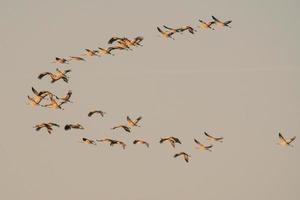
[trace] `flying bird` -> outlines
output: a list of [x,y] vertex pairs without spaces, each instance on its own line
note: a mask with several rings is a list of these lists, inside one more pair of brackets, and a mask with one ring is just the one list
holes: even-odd
[[175,147],[175,143],[177,143],[181,144],[181,142],[178,138],[174,137],[164,137],[166,138],[161,138],[160,143],[165,143],[163,142],[167,141],[171,144],[174,149]]
[[111,145],[110,146],[116,145],[114,144],[118,144],[121,145],[124,150],[126,146],[126,144],[124,142],[116,140],[105,138],[107,139],[101,139],[96,141],[101,142],[107,142]]
[[58,69],[56,69],[56,73],[47,72],[41,73],[38,77],[38,79],[42,79],[44,76],[49,75],[52,80],[51,83],[53,83],[61,79],[67,83],[68,83],[68,76],[67,78],[66,74],[72,71],[70,70],[66,70],[62,71]]
[[[32,106],[36,106],[40,105],[41,102],[44,97],[40,98],[37,100],[36,99],[31,97],[28,95],[27,97],[29,101],[27,104]],[[40,97],[39,95],[38,97]]]
[[55,96],[52,92],[48,91],[41,91],[39,92],[33,87],[31,88],[33,93],[37,96],[40,96],[37,98],[41,97],[45,97],[49,95],[50,97],[50,95]]
[[203,133],[208,137],[207,139],[212,141],[216,141],[223,142],[223,137],[215,137],[210,135],[206,132]]
[[129,126],[134,127],[132,126],[140,127],[138,124],[138,122],[143,118],[141,116],[134,120],[132,120],[128,115],[127,118],[126,117]]
[[70,60],[69,58],[70,62],[71,60],[82,61],[87,61],[83,58],[78,56],[70,56]]
[[82,56],[96,56],[100,57],[100,55],[98,55],[99,51],[97,50],[85,49],[86,53],[82,54]]
[[53,126],[60,127],[59,125],[55,123],[50,122],[48,123],[41,123],[34,126],[35,130],[38,131],[43,128],[46,128],[48,133],[51,134],[53,130],[52,126],[53,128]]
[[200,143],[198,140],[194,139],[195,143],[198,144],[198,149],[202,150],[206,150],[211,151],[211,149],[213,146],[214,145],[210,145],[206,146]]
[[129,45],[128,42],[120,40],[117,41],[118,45],[114,47],[117,48],[121,50],[123,49],[126,50],[132,50]]
[[90,144],[97,145],[95,141],[84,137],[84,139],[83,137],[81,142],[85,144]]
[[95,111],[91,111],[88,113],[88,117],[90,117],[95,114],[99,114],[103,117],[105,117],[103,116],[107,113],[100,110],[93,110]]
[[67,132],[67,130],[75,129],[79,129],[83,130],[84,128],[81,124],[77,123],[78,124],[66,124],[64,128]]
[[212,17],[216,24],[220,26],[225,27],[231,28],[232,27],[228,25],[232,22],[232,20],[226,21],[222,22],[224,21],[221,21],[215,17],[213,15]]
[[50,96],[50,103],[45,105],[40,105],[43,107],[48,107],[54,109],[58,109],[65,110],[60,106],[63,105],[65,102],[66,104],[66,101],[58,102],[52,97],[54,96]]
[[95,141],[100,142],[107,142],[111,145],[109,146],[114,146],[112,145],[116,144],[116,140],[106,138],[104,139],[99,139],[98,141],[98,139]]
[[115,49],[123,50],[124,48],[119,46],[115,46],[113,47],[109,47],[106,49],[99,47],[97,48],[99,49],[101,54],[104,55],[110,55],[114,56],[115,55],[110,52],[113,50],[117,50]]
[[187,30],[192,34],[193,34],[197,31],[195,29],[190,26],[186,26],[178,28],[171,28],[167,26],[164,25],[163,27],[173,32],[177,32],[181,33]]
[[209,29],[216,30],[211,26],[217,22],[214,21],[208,22],[208,23],[202,20],[199,20],[200,24],[199,27],[203,29]]
[[147,146],[149,149],[149,143],[143,140],[137,139],[139,140],[135,140],[134,139],[133,144],[143,144]]
[[144,39],[142,36],[139,36],[130,41],[130,44],[134,46],[144,46],[140,44]]
[[127,132],[131,132],[130,129],[131,128],[125,125],[119,125],[117,126],[116,126],[112,128],[113,130],[118,128],[122,128],[123,129]]
[[161,34],[163,38],[170,38],[174,40],[175,39],[171,36],[177,31],[170,31],[172,30],[165,31],[161,30],[158,26],[157,29]]
[[118,37],[112,37],[108,42],[108,44],[112,44],[116,41],[122,41],[129,40],[127,38],[123,37],[124,38]]
[[69,64],[67,59],[63,58],[55,57],[55,61],[51,62],[53,63],[62,64]]
[[174,159],[175,158],[179,156],[183,156],[184,160],[188,163],[189,162],[189,158],[192,157],[190,155],[184,152],[179,152],[181,153],[177,153],[174,155]]
[[60,98],[56,96],[56,99],[61,100],[62,100],[63,103],[68,103],[66,102],[72,103],[74,102],[70,101],[70,99],[72,95],[72,91],[70,90],[69,90],[66,95],[66,96]]
[[286,140],[280,132],[279,135],[279,143],[278,144],[282,146],[291,146],[294,147],[290,144],[297,138],[295,136],[291,138],[287,139]]

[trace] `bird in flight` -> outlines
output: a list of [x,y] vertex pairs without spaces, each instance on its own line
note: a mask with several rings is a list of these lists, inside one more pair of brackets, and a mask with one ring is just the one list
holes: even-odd
[[167,141],[171,144],[174,149],[175,147],[175,143],[177,143],[181,144],[181,142],[178,138],[174,137],[164,137],[166,138],[161,138],[160,143],[165,143],[163,142]]
[[81,142],[85,144],[90,144],[97,145],[95,141],[91,139],[85,138],[86,137],[82,138],[82,141]]
[[213,15],[212,17],[216,24],[220,26],[225,27],[231,28],[232,27],[228,25],[232,22],[232,20],[226,21],[222,22],[224,21],[221,21],[215,17]]
[[290,144],[297,138],[295,136],[291,138],[287,139],[286,140],[280,132],[279,135],[279,143],[278,144],[282,146],[289,146],[294,147]]
[[143,144],[147,146],[149,149],[149,143],[143,140],[137,139],[139,140],[135,140],[134,139],[133,144]]
[[53,128],[53,126],[60,127],[59,125],[55,123],[50,122],[48,123],[41,123],[34,126],[35,130],[38,131],[43,128],[46,128],[48,133],[51,134],[53,130],[52,126]]
[[27,96],[29,101],[29,103],[26,103],[32,106],[35,106],[40,105],[41,101],[47,96],[50,94],[53,95],[51,92],[47,91],[42,91],[38,92],[33,86],[31,89],[35,96],[33,97]]
[[192,157],[190,155],[184,152],[179,152],[181,153],[177,153],[174,155],[174,159],[175,158],[179,156],[183,156],[184,160],[188,163],[189,162],[189,158]]
[[68,76],[67,78],[66,74],[72,71],[70,70],[64,70],[62,71],[57,68],[56,71],[56,73],[47,72],[41,73],[38,77],[38,79],[42,79],[44,76],[48,75],[50,76],[52,80],[51,83],[53,83],[61,79],[67,83],[68,83]]
[[206,150],[211,151],[211,149],[213,146],[214,145],[210,145],[206,146],[200,143],[198,140],[194,139],[195,143],[198,145],[198,149],[202,150]]
[[124,41],[129,40],[129,39],[125,37],[121,38],[122,37],[115,37],[115,36],[111,38],[108,42],[108,44],[112,44],[116,41]]
[[82,61],[87,61],[83,58],[78,56],[68,56],[71,58],[68,60],[73,61],[71,60]]
[[126,146],[126,144],[124,142],[116,140],[105,138],[107,139],[101,139],[96,141],[101,142],[107,142],[111,145],[110,146],[116,145],[114,144],[118,144],[121,145],[124,150]]
[[64,128],[67,132],[67,130],[75,129],[79,129],[83,130],[84,128],[81,124],[77,123],[78,124],[66,124]]
[[136,37],[132,40],[130,40],[130,44],[134,46],[144,46],[140,44],[144,39],[142,36],[137,36],[139,37]]
[[176,32],[175,30],[171,30],[165,31],[161,30],[158,26],[157,29],[161,34],[163,38],[170,38],[174,40],[175,39],[171,36]]
[[117,50],[115,49],[123,50],[123,48],[118,46],[113,46],[115,47],[108,47],[107,49],[99,47],[97,48],[99,49],[101,54],[104,55],[110,55],[114,56],[115,55],[110,52],[113,50]]
[[215,137],[210,135],[206,132],[203,133],[207,136],[208,141],[209,140],[214,141],[223,142],[223,137]]
[[52,97],[54,96],[50,96],[50,101],[51,101],[50,103],[45,105],[40,105],[43,107],[47,107],[55,109],[60,109],[65,110],[60,106],[65,103],[66,103],[66,101],[58,102]]
[[177,32],[181,33],[187,30],[192,34],[193,34],[197,31],[195,29],[190,26],[186,26],[178,28],[171,28],[167,26],[164,25],[163,27],[173,32]]
[[200,24],[199,27],[203,29],[209,29],[216,30],[211,26],[217,22],[214,21],[208,22],[208,23],[204,21],[199,19]]
[[85,49],[86,53],[82,54],[82,56],[96,56],[100,57],[100,55],[98,55],[99,51],[97,50]]
[[55,61],[51,62],[53,63],[62,64],[69,64],[67,59],[63,58],[55,57]]
[[125,125],[119,125],[117,126],[116,126],[110,129],[114,129],[113,130],[118,128],[122,128],[123,129],[127,132],[131,132],[130,129],[131,128]]
[[140,127],[138,124],[138,122],[143,118],[141,116],[134,120],[132,120],[128,115],[127,118],[126,117],[129,126],[131,127],[136,126],[136,127]]
[[91,111],[88,113],[88,117],[92,117],[92,115],[96,114],[100,114],[103,118],[104,116],[106,113],[106,112],[99,110],[93,110],[95,111]]
[[63,103],[68,103],[66,102],[72,103],[74,102],[70,101],[70,99],[72,95],[72,91],[70,89],[65,96],[60,98],[56,96],[57,101],[58,100],[62,100]]

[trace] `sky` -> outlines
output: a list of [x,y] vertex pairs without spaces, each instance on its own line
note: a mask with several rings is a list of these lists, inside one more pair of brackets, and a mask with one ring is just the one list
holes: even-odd
[[[0,1],[0,16],[1,36],[0,40],[2,105],[1,114],[2,127],[0,145],[0,199],[36,199],[130,199],[134,200],[199,198],[232,200],[239,199],[278,199],[298,200],[300,196],[299,186],[300,150],[298,141],[300,128],[300,78],[299,60],[300,42],[299,1],[293,0],[281,1],[277,0],[171,1],[139,1],[135,0],[121,1],[39,1],[35,0],[19,1]],[[87,48],[108,47],[107,41],[113,36],[129,37],[144,36],[143,46],[130,51],[115,52],[116,56],[105,56],[98,58],[88,58],[87,62],[74,62],[69,65],[61,66],[51,63],[55,57],[79,56]],[[65,104],[63,111],[37,107],[33,108],[27,105],[27,95],[32,95],[31,86],[39,90],[49,90],[60,96],[72,89],[74,104]],[[190,25],[198,30],[194,35],[187,33],[174,35],[175,41],[161,38],[155,27],[164,25],[175,27]],[[71,70],[69,84],[60,81],[52,85],[48,79],[37,80],[38,74],[48,71],[53,72],[57,67]],[[128,144],[126,151],[118,147],[111,148],[108,144],[86,145],[79,143],[82,137],[94,139],[110,138],[122,140]],[[232,20],[231,29],[218,27],[214,30],[200,30],[198,20],[210,21],[212,15],[224,20]],[[121,130],[112,131],[110,127],[125,122],[127,114],[133,118],[141,116],[140,127],[133,128],[129,135]],[[37,132],[32,128],[36,123],[52,121],[62,125],[49,135],[44,131]],[[174,149],[166,144],[159,144],[160,137],[173,136],[180,138],[183,143]],[[278,131],[288,138],[296,135],[293,147],[282,147],[278,145]],[[196,149],[194,138],[206,144],[213,144],[212,152],[203,152]],[[86,128],[82,131],[64,131],[63,126],[68,123],[80,123]],[[88,118],[87,113],[95,108],[108,112],[104,118]],[[225,138],[223,143],[214,143],[206,140],[203,131]],[[180,158],[174,160],[173,155],[184,150],[192,156],[190,162],[186,163]],[[132,144],[133,139],[144,139],[150,143],[150,149]]]

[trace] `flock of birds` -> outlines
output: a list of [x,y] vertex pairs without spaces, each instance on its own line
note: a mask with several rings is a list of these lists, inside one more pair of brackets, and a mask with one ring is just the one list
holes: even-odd
[[[112,53],[112,51],[121,50],[133,50],[132,47],[144,46],[141,43],[144,38],[140,36],[130,39],[126,37],[112,37],[107,43],[111,45],[116,44],[107,48],[103,48],[99,47],[95,50],[91,49],[85,49],[85,53],[80,56],[70,56],[69,59],[56,57],[53,62],[61,66],[65,64],[69,64],[73,61],[86,61],[85,57],[91,57],[95,56],[99,57],[105,55],[116,55]],[[70,100],[73,92],[70,89],[65,96],[61,97],[58,96],[49,91],[38,91],[32,86],[33,97],[28,95],[28,104],[32,106],[37,106],[65,110],[61,105],[68,103],[74,103]],[[174,40],[174,34],[187,31],[193,35],[196,31],[192,26],[185,26],[177,28],[173,28],[164,25],[165,30],[159,27],[156,28],[163,38],[169,38]],[[67,75],[72,69],[62,70],[57,67],[55,72],[44,72],[38,75],[38,79],[42,79],[48,75],[51,79],[51,83],[54,83],[60,80],[62,80],[68,84],[69,78]],[[119,145],[124,149],[127,147],[126,143],[122,141],[108,138],[100,139],[96,139],[96,140],[83,137],[80,142],[86,144],[97,145],[97,143],[108,143],[110,146]],[[199,28],[204,29],[208,29],[215,30],[215,25],[231,28],[231,20],[227,21],[222,21],[213,16],[212,17],[213,21],[207,22],[200,20]],[[135,119],[131,119],[128,115],[125,124],[119,124],[111,128],[112,130],[121,129],[130,134],[132,127],[140,127],[141,116]],[[37,131],[44,129],[50,134],[52,134],[54,127],[60,127],[60,124],[50,122],[48,123],[42,123],[38,124],[33,127]],[[159,139],[159,143],[169,143],[174,149],[176,144],[182,144],[179,138],[178,138],[172,136]],[[292,146],[291,144],[295,139],[296,137],[285,139],[281,133],[279,133],[279,144],[283,146]],[[211,151],[213,144],[206,145],[200,142],[196,139],[193,140],[199,150]],[[81,124],[78,123],[74,124],[66,124],[63,128],[67,131],[74,129],[84,130],[84,128]],[[97,115],[105,118],[106,112],[99,110],[95,110],[88,112],[88,118]],[[204,132],[205,137],[212,142],[223,142],[223,137],[216,137]],[[191,157],[187,152],[185,152],[174,153],[174,157],[181,157],[188,163]],[[146,141],[141,139],[135,139],[132,144],[142,144],[149,148],[150,144]],[[42,104],[45,101],[49,102]]]

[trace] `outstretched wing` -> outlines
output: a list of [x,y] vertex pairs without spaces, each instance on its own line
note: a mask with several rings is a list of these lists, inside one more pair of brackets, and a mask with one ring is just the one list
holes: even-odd
[[43,72],[45,73],[41,73],[38,77],[38,79],[42,79],[44,76],[48,75],[52,75],[52,73],[48,72]]
[[217,17],[212,16],[213,20],[214,20],[219,23],[223,23],[221,21],[216,18]]

